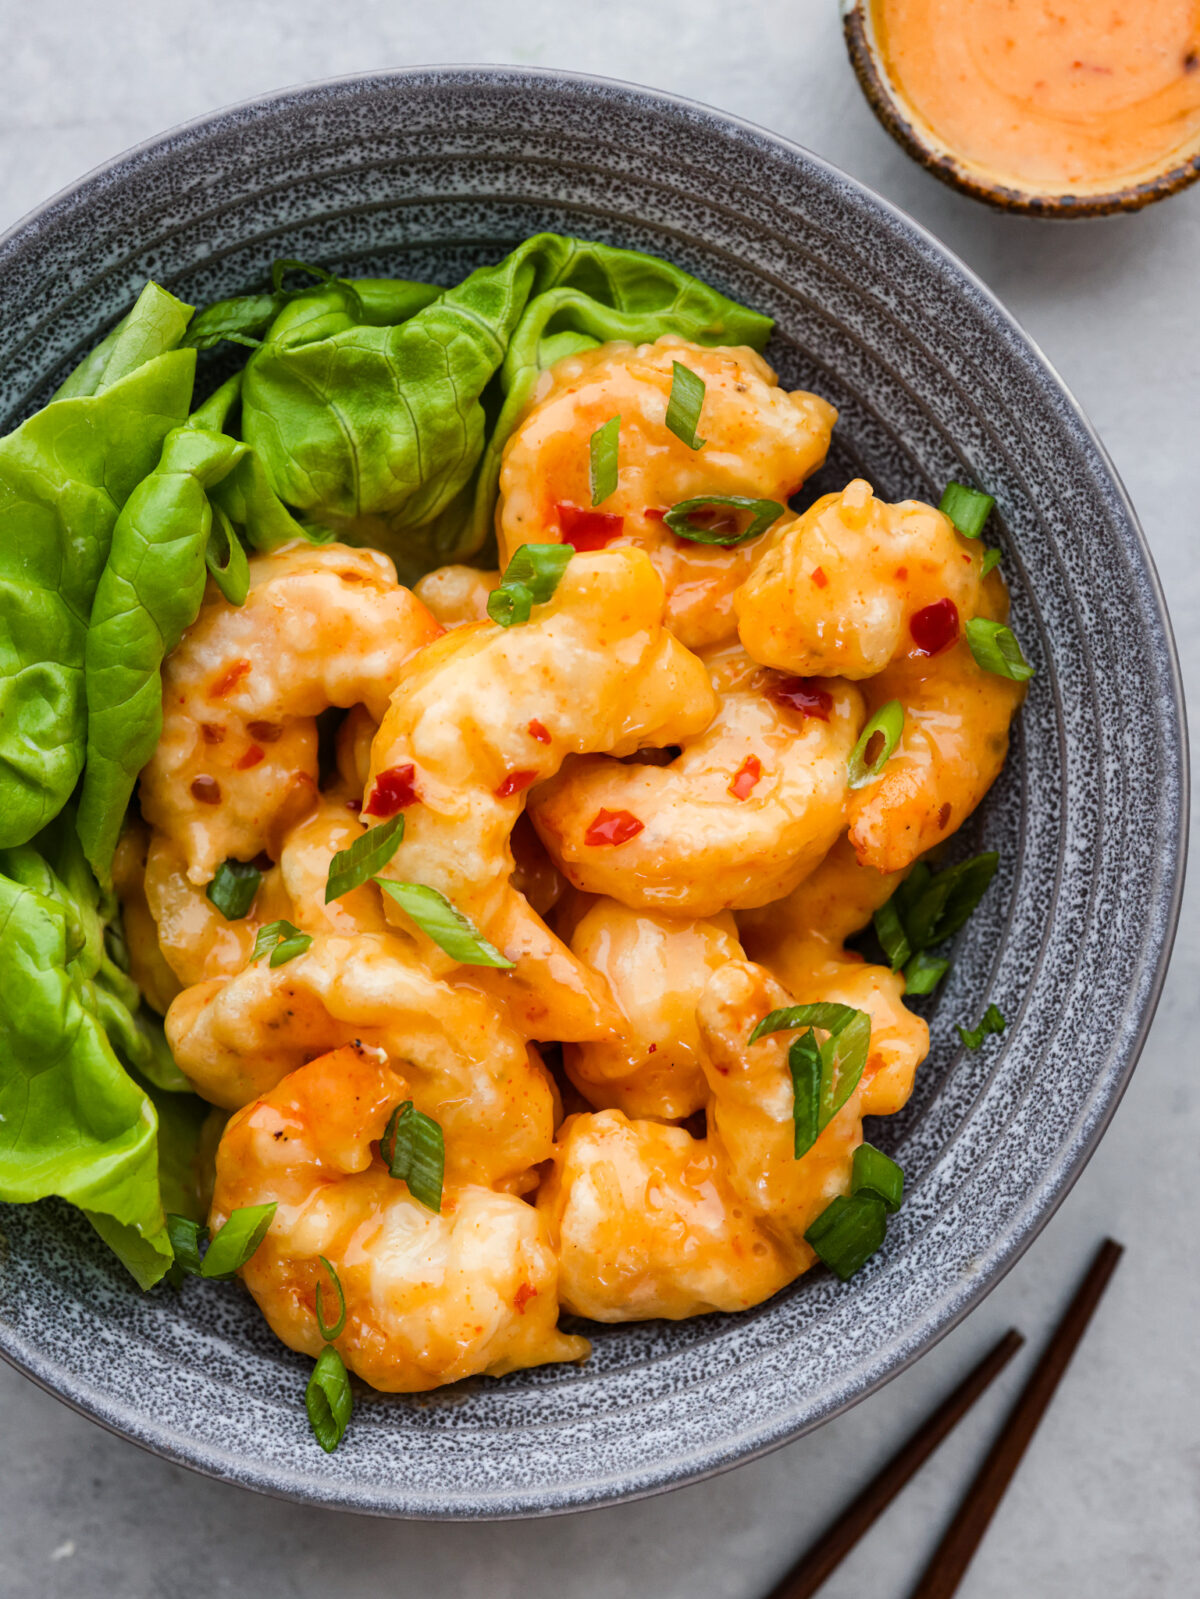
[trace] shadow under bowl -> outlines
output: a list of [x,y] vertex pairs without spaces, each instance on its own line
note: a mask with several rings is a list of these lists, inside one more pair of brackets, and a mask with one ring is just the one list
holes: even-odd
[[[595,1329],[595,1356],[583,1367],[549,1367],[409,1399],[361,1392],[351,1430],[331,1457],[312,1441],[302,1399],[309,1364],[277,1343],[238,1283],[139,1293],[79,1215],[60,1203],[0,1207],[0,1352],[37,1382],[91,1418],[161,1455],[231,1482],[325,1506],[421,1518],[502,1518],[596,1506],[689,1482],[795,1438],[871,1392],[939,1339],[1000,1279],[1052,1213],[1098,1142],[1133,1068],[1159,994],[1177,914],[1187,805],[1182,698],[1164,605],[1134,514],[1102,449],[1056,375],[991,294],[934,239],[876,195],[801,149],[725,115],[645,89],[551,72],[455,67],[394,72],[304,87],[218,113],[130,152],[49,203],[0,240],[0,423],[9,427],[40,403],[153,276],[194,304],[259,285],[277,256],[449,284],[540,228],[571,232],[662,255],[777,319],[768,354],[788,386],[816,389],[840,409],[833,452],[812,493],[865,475],[887,499],[936,499],[950,477],[986,485],[999,502],[988,539],[1002,546],[1016,630],[1036,671],[1004,774],[957,846],[999,849],[1003,864],[981,908],[956,941],[952,973],[927,1009],[933,1044],[909,1107],[867,1133],[904,1165],[909,1191],[881,1252],[846,1286],[818,1271],[749,1313]],[[989,999],[1008,1017],[1007,1032],[976,1053],[962,1051],[953,1024],[976,1019]]]
[[1040,191],[1008,185],[952,152],[922,127],[921,119],[893,85],[876,44],[870,13],[871,0],[844,0],[843,29],[849,57],[860,86],[876,118],[909,156],[935,177],[972,198],[1011,213],[1058,220],[1090,218],[1138,210],[1181,191],[1200,179],[1200,149],[1181,163],[1173,157],[1165,168],[1110,191],[1081,193]]

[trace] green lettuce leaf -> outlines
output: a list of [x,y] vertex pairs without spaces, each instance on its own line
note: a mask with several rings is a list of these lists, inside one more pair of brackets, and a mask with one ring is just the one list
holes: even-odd
[[31,844],[0,851],[0,1118],[0,1200],[24,1203],[55,1194],[81,1207],[144,1288],[160,1279],[173,1257],[165,1228],[160,1169],[160,1103],[170,1131],[163,1145],[172,1181],[182,1181],[196,1146],[205,1106],[157,1087],[152,1096],[126,1069],[119,1057],[134,1036],[152,1037],[152,1023],[139,1009],[138,989],[112,958],[106,946],[104,916],[110,910],[87,866],[68,810]]
[[84,657],[88,620],[118,514],[130,493],[154,466],[167,432],[187,416],[196,353],[174,348],[190,309],[150,284],[128,317],[60,389],[59,396],[0,442],[0,718],[0,848],[25,843],[64,807],[84,765],[86,728]]
[[406,581],[439,562],[464,559],[479,551],[491,531],[501,451],[529,399],[542,365],[571,350],[609,339],[650,340],[671,332],[703,344],[748,344],[761,349],[770,331],[770,320],[731,301],[670,264],[641,254],[546,233],[529,239],[496,266],[481,269],[403,320],[380,325],[357,314],[355,302],[369,303],[369,286],[330,283],[288,301],[244,367],[241,428],[281,500],[342,537],[388,551]]

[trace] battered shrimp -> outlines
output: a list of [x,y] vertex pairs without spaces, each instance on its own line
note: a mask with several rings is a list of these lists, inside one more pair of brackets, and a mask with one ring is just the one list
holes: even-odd
[[710,977],[725,962],[743,957],[733,918],[727,912],[710,920],[679,918],[631,910],[613,900],[599,899],[580,918],[568,941],[573,952],[604,976],[628,1023],[619,1038],[564,1046],[564,1066],[572,1082],[596,1108],[616,1107],[634,1117],[685,1118],[704,1107],[708,1091],[701,1067],[696,1005]]
[[710,917],[725,909],[762,905],[787,893],[817,865],[844,826],[848,758],[863,723],[862,698],[854,686],[830,681],[793,685],[757,668],[740,649],[732,648],[709,660],[720,703],[713,723],[693,738],[680,737],[681,753],[666,765],[625,764],[602,755],[578,758],[530,795],[529,814],[556,865],[576,888],[612,897],[631,907]]
[[447,565],[428,573],[414,585],[413,592],[443,627],[449,629],[469,623],[487,620],[487,600],[500,582],[499,572],[486,572],[464,565]]
[[389,1172],[374,1150],[394,1106],[411,1096],[407,1082],[363,1049],[343,1048],[294,1072],[231,1120],[220,1142],[210,1225],[220,1227],[234,1208],[273,1201],[278,1205],[267,1236],[240,1273],[276,1335],[293,1349],[315,1356],[324,1344],[315,1313],[318,1283],[327,1323],[337,1319],[336,1301],[321,1255],[335,1268],[345,1299],[345,1327],[334,1342],[347,1367],[384,1392],[418,1392],[474,1375],[497,1375],[546,1362],[580,1360],[590,1352],[587,1340],[558,1332],[557,1265],[538,1212],[520,1199],[471,1184],[447,1184],[439,1215],[425,1208]]
[[498,1006],[479,991],[432,977],[407,940],[393,933],[348,935],[316,934],[309,949],[274,969],[263,959],[235,976],[189,987],[173,1002],[166,1019],[167,1037],[176,1061],[204,1099],[233,1109],[272,1089],[285,1075],[327,1050],[358,1040],[383,1050],[407,1078],[416,1107],[442,1124],[447,1142],[447,1169],[456,1180],[525,1189],[537,1180],[530,1170],[550,1154],[556,1110],[554,1088],[536,1052],[510,1027]]
[[[978,806],[1001,771],[1007,755],[1011,723],[1025,696],[1025,685],[980,668],[963,637],[933,658],[903,657],[864,686],[870,711],[897,698],[905,709],[902,739],[876,780],[853,792],[849,801],[850,837],[861,863],[881,871],[902,871],[928,850],[953,834]],[[1007,594],[995,572],[986,580],[978,614],[1002,621],[1007,615]]]
[[874,498],[869,483],[857,478],[841,493],[824,496],[799,517],[770,532],[756,567],[733,598],[742,643],[756,662],[802,676],[839,676],[857,680],[874,676],[896,658],[922,648],[922,636],[935,640],[951,611],[954,625],[979,613],[983,551],[979,541],[963,539],[943,513],[914,500],[891,506]]
[[[672,336],[638,347],[618,342],[562,359],[541,379],[535,403],[506,446],[501,471],[497,525],[502,565],[523,542],[569,541],[589,550],[616,539],[644,548],[660,574],[668,594],[667,625],[692,649],[722,641],[734,634],[732,596],[757,559],[757,542],[729,549],[679,539],[664,526],[661,515],[679,502],[706,495],[739,496],[785,502],[825,459],[837,411],[814,394],[782,391],[771,368],[749,348],[706,349]],[[705,392],[698,430],[705,443],[695,451],[666,428],[665,419],[676,361],[704,380]],[[618,487],[602,504],[600,520],[590,515],[589,444],[592,433],[615,415],[620,415]]]
[[560,1294],[564,1307],[597,1320],[677,1319],[714,1310],[741,1310],[764,1300],[812,1264],[815,1257],[802,1234],[836,1194],[848,1192],[851,1157],[861,1138],[859,1094],[850,1097],[802,1159],[795,1159],[791,1080],[786,1061],[787,1037],[774,1034],[751,1046],[747,1038],[761,1017],[790,999],[763,970],[732,960],[713,974],[696,1009],[702,1042],[701,1060],[709,1091],[709,1137],[698,1141],[682,1129],[629,1119],[616,1109],[568,1118],[561,1131],[553,1169],[538,1195],[560,1261]]
[[863,1115],[889,1115],[901,1109],[911,1095],[916,1069],[929,1051],[929,1031],[924,1020],[904,1007],[904,977],[886,967],[866,963],[859,954],[845,949],[845,940],[865,926],[903,879],[904,872],[885,874],[858,864],[848,841],[842,838],[815,872],[786,899],[765,909],[744,913],[739,919],[742,940],[750,957],[768,970],[800,1004],[829,999],[864,1011],[871,1017],[870,1051],[859,1089]]
[[251,585],[245,605],[236,608],[211,588],[199,616],[163,666],[163,736],[141,779],[141,807],[149,824],[176,848],[192,884],[205,885],[225,858],[251,860],[311,807],[316,795],[317,761],[316,715],[327,707],[365,704],[378,721],[405,660],[443,631],[424,606],[396,582],[393,564],[381,553],[333,544],[322,547],[294,544],[250,561]]
[[[592,750],[630,753],[644,745],[669,744],[698,732],[712,717],[716,701],[703,665],[663,629],[663,587],[643,552],[625,549],[576,556],[569,562],[552,600],[536,609],[530,621],[505,629],[490,622],[456,629],[422,652],[402,672],[373,748],[364,819],[377,821],[397,808],[386,795],[403,788],[404,838],[381,875],[436,887],[517,965],[513,972],[474,978],[516,1007],[533,1037],[574,1040],[605,1035],[619,1028],[619,1016],[601,982],[558,941],[509,881],[515,865],[509,838],[530,786],[554,774],[569,754]],[[426,939],[421,950],[436,970],[454,964]]]

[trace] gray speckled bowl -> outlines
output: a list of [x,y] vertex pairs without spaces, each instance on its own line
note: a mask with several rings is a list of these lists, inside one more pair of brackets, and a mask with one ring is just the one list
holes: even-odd
[[[997,495],[1017,630],[1038,670],[1006,771],[965,841],[1002,850],[1003,871],[957,948],[953,972],[932,1013],[933,1048],[909,1108],[870,1135],[904,1162],[911,1190],[880,1255],[847,1287],[818,1272],[749,1314],[597,1330],[594,1359],[407,1400],[363,1395],[343,1446],[327,1458],[310,1439],[301,1396],[308,1364],[278,1346],[237,1284],[139,1294],[82,1221],[64,1206],[0,1207],[0,1346],[11,1361],[80,1411],[164,1456],[241,1484],[318,1503],[414,1517],[500,1517],[592,1506],[686,1482],[797,1437],[877,1387],[955,1324],[1015,1260],[1072,1184],[1109,1120],[1146,1034],[1169,952],[1183,867],[1186,770],[1181,692],[1163,603],[1135,517],[1103,452],[1057,377],[989,293],[937,243],[884,201],[800,149],[708,109],[614,83],[507,69],[424,69],[310,87],[215,115],[127,155],[52,202],[0,242],[0,393],[6,427],[35,405],[152,275],[194,302],[256,284],[276,255],[449,282],[541,227],[656,251],[778,318],[772,354],[787,384],[814,387],[840,408],[837,445],[820,487],[864,473],[887,498],[935,497],[952,474],[975,479]],[[973,1055],[959,1050],[952,1023],[977,1016],[989,998],[1010,1018],[1006,1035]]]

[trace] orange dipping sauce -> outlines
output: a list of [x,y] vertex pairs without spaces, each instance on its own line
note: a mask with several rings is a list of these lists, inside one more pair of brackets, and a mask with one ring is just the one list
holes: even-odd
[[1200,148],[1200,0],[870,0],[876,47],[895,91],[927,138],[992,180],[1026,192],[1099,194],[1154,177],[1190,159]]

